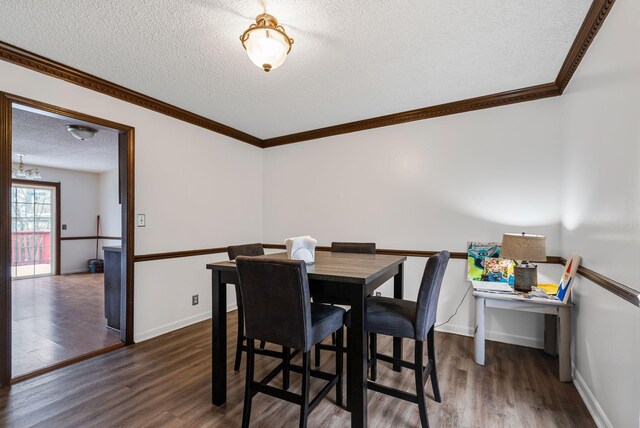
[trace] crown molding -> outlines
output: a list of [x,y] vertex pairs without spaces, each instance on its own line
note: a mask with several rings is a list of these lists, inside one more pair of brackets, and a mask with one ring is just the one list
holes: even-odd
[[157,112],[235,139],[262,148],[262,141],[258,138],[238,130],[145,95],[90,74],[1,41],[0,42],[0,59],[80,86]]
[[560,89],[561,93],[565,90],[592,42],[602,25],[616,0],[594,0],[590,7],[585,18],[569,51],[555,81],[556,86]]
[[263,140],[263,147],[267,148],[304,141],[388,126],[409,122],[495,107],[556,96],[561,94],[554,82],[540,85],[524,88],[468,99],[417,109],[343,124],[302,132]]
[[367,119],[266,139],[259,138],[124,87],[12,45],[0,41],[0,59],[131,103],[261,148],[267,148],[398,124],[524,102],[562,95],[596,35],[603,24],[616,0],[594,0],[583,22],[554,82],[473,98]]

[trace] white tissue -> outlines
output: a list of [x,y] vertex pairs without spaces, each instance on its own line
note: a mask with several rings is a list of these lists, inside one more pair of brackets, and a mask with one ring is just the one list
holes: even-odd
[[301,236],[299,237],[286,238],[285,242],[288,258],[294,260],[302,260],[307,264],[313,264],[315,259],[315,248],[318,241],[310,236]]

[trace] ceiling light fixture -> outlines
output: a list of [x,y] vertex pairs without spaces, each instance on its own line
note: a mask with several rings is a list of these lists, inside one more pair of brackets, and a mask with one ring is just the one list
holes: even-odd
[[90,138],[94,137],[98,133],[97,129],[85,126],[77,125],[67,125],[66,129],[67,129],[70,134],[75,138],[83,141]]
[[279,25],[277,20],[274,16],[267,14],[265,9],[263,14],[256,16],[256,24],[251,24],[247,30],[240,37],[243,46],[252,62],[266,72],[276,68],[282,65],[291,49],[294,40],[287,35],[283,27]]
[[17,179],[27,179],[38,180],[42,179],[39,170],[36,168],[29,169],[25,169],[25,166],[23,162],[23,155],[19,153],[20,161],[17,169],[12,167],[12,178]]

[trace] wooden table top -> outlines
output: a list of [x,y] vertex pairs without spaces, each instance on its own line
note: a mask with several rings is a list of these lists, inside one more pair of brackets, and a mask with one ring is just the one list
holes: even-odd
[[[310,279],[349,283],[368,284],[392,269],[406,261],[406,256],[370,254],[342,253],[335,253],[324,251],[315,251],[315,263],[306,265],[308,275]],[[228,271],[236,269],[235,264],[232,260],[207,264],[207,269]],[[286,251],[257,257],[287,259]]]

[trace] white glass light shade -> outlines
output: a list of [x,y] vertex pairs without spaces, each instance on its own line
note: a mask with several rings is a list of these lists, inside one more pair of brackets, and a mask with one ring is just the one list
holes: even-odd
[[251,61],[257,66],[267,72],[280,66],[285,61],[294,41],[286,33],[283,27],[278,25],[277,19],[271,15],[264,13],[256,17],[256,23],[251,25],[240,37],[243,46],[247,52]]
[[283,35],[276,31],[265,29],[255,29],[249,33],[248,41],[246,40],[245,45],[248,55],[252,62],[257,66],[267,71],[277,68],[285,61],[290,47]]
[[68,132],[75,138],[82,141],[93,137],[97,134],[98,130],[93,128],[77,125],[68,125],[67,128]]

